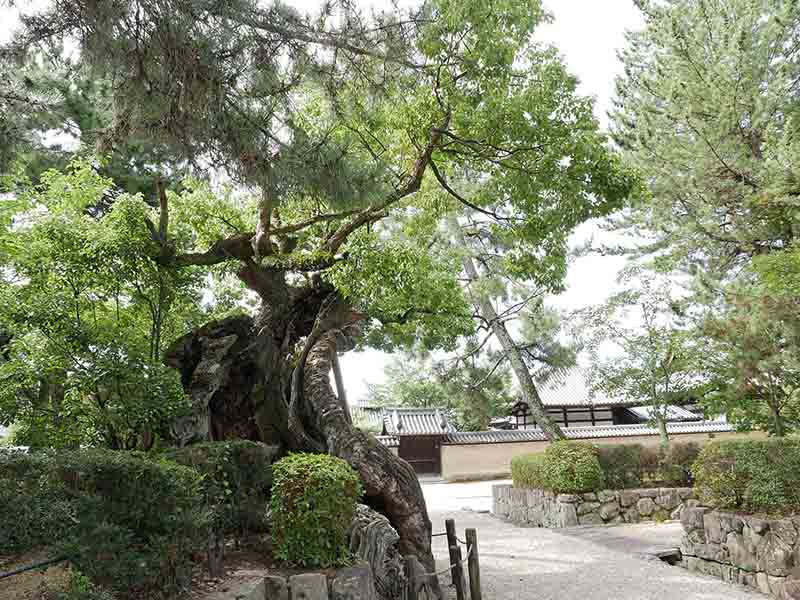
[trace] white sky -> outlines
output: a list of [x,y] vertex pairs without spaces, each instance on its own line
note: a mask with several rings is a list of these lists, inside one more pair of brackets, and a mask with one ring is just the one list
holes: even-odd
[[[617,51],[624,46],[624,31],[642,27],[642,19],[632,0],[545,0],[545,5],[555,17],[555,22],[541,29],[540,38],[553,44],[560,49],[570,70],[580,79],[580,92],[596,98],[595,114],[603,125],[607,124],[607,112],[610,108],[615,76],[621,72],[621,66],[617,58]],[[575,261],[569,269],[566,292],[550,303],[562,309],[571,310],[603,301],[615,284],[615,277],[623,262],[620,258],[604,256],[587,256]],[[367,382],[380,384],[384,379],[383,369],[389,357],[381,352],[371,350],[360,353],[351,352],[345,355],[341,362],[349,400],[356,401],[365,395]],[[0,43],[8,41],[15,19],[11,10],[0,0]],[[598,231],[597,227],[587,223],[572,236],[576,245]],[[286,3],[305,10],[318,6],[319,0],[290,0]],[[363,5],[379,7],[390,4],[384,0],[366,0]]]

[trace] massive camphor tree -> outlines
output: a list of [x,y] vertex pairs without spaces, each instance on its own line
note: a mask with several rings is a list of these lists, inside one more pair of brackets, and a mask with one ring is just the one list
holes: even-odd
[[[458,338],[480,327],[497,335],[534,409],[540,405],[523,356],[507,329],[497,281],[526,281],[540,290],[558,290],[564,280],[568,235],[579,222],[614,211],[634,188],[634,179],[618,165],[592,115],[591,100],[579,96],[555,49],[532,42],[532,31],[548,17],[537,1],[433,0],[411,10],[366,15],[349,2],[326,2],[310,17],[277,2],[190,0],[54,0],[42,10],[25,16],[13,42],[3,49],[5,172],[28,174],[10,185],[55,193],[30,165],[44,163],[48,152],[38,131],[68,128],[81,144],[76,151],[103,156],[96,175],[112,177],[114,185],[89,186],[80,218],[102,220],[115,213],[115,198],[124,193],[128,214],[141,214],[141,221],[125,220],[144,242],[136,250],[160,272],[233,273],[259,299],[255,316],[233,316],[205,324],[169,345],[164,360],[178,370],[194,411],[171,431],[178,442],[241,437],[342,456],[360,472],[368,502],[385,513],[401,536],[401,552],[416,555],[432,570],[431,527],[415,472],[367,434],[355,428],[328,375],[337,370],[337,355],[360,344],[383,348],[414,343],[451,349]],[[72,119],[76,88],[92,118]],[[554,438],[560,433],[541,411],[541,426]],[[84,85],[47,86],[55,75]]]

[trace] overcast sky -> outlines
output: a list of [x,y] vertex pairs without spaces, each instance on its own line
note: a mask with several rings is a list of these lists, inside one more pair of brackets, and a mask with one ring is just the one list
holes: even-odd
[[[540,30],[540,38],[554,44],[562,53],[569,68],[580,80],[580,92],[596,98],[595,113],[601,123],[606,127],[615,76],[622,70],[616,53],[624,44],[624,31],[642,27],[641,15],[630,0],[550,0],[544,2],[556,20]],[[621,265],[621,259],[612,257],[587,256],[576,261],[569,268],[566,292],[549,303],[570,310],[601,302],[614,286],[616,274]],[[376,383],[383,381],[383,368],[387,361],[387,356],[377,351],[368,351],[361,353],[347,353],[341,362],[348,396],[352,403],[365,395],[367,382]],[[14,22],[13,13],[0,1],[0,43],[7,41]],[[596,227],[586,223],[575,233],[574,242],[579,243],[596,232]],[[287,4],[310,10],[319,5],[319,0],[288,0]],[[377,7],[389,3],[373,0],[363,4]],[[33,3],[41,5],[40,0]]]

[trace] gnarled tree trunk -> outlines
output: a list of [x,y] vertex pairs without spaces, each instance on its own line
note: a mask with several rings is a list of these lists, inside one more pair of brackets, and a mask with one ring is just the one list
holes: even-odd
[[360,473],[368,504],[386,516],[400,536],[399,549],[403,555],[415,555],[430,573],[436,570],[431,548],[431,525],[421,487],[411,466],[393,454],[374,437],[353,427],[346,406],[333,390],[330,377],[334,352],[350,350],[362,316],[355,312],[331,290],[318,282],[301,288],[291,288],[273,278],[269,288],[283,284],[286,293],[265,298],[257,319],[243,316],[212,322],[177,340],[167,351],[165,363],[180,370],[184,387],[191,396],[195,408],[194,415],[177,426],[176,436],[184,443],[205,439],[246,438],[299,450],[326,451],[345,460]]

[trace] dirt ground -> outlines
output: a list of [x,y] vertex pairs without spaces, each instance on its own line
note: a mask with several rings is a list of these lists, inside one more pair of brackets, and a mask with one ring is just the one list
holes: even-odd
[[[0,600],[53,600],[58,593],[66,590],[70,580],[70,570],[66,562],[40,570],[28,571],[8,578],[0,579]],[[28,565],[47,560],[48,556],[45,550],[39,550],[13,557],[0,557],[0,572],[5,573]]]

